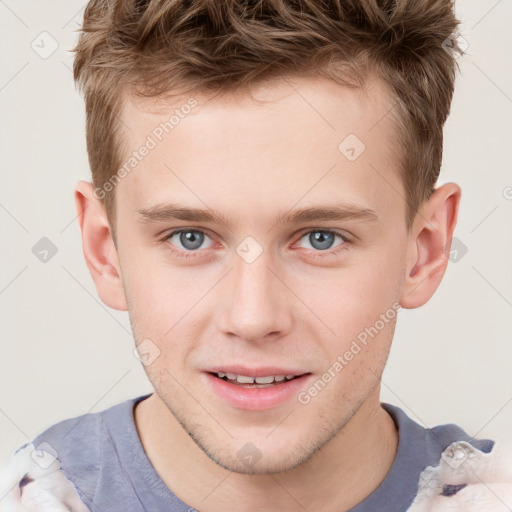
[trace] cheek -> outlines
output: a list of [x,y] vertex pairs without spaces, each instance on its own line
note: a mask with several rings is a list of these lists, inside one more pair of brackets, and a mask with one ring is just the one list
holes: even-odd
[[200,335],[197,331],[200,324],[201,307],[203,304],[200,300],[208,290],[210,280],[197,276],[191,276],[191,272],[164,263],[144,262],[143,258],[133,258],[131,267],[128,263],[126,276],[124,280],[125,292],[128,298],[128,309],[133,333],[137,344],[149,340],[157,346],[158,356],[153,363],[145,368],[150,380],[167,381],[171,377],[165,370],[171,371],[173,375],[179,373],[190,352],[194,350]]
[[148,258],[152,255],[136,254],[127,263],[122,273],[127,275],[123,280],[125,292],[128,297],[131,316],[139,325],[144,325],[160,336],[164,334],[185,315],[208,289],[209,279],[182,267],[169,265],[161,256],[161,250],[150,251],[146,253],[159,253],[156,257]]
[[305,301],[309,307],[322,321],[327,326],[326,335],[337,339],[346,341],[356,336],[367,327],[374,325],[381,315],[389,311],[389,316],[393,315],[394,310],[393,305],[399,296],[398,292],[401,275],[401,269],[399,254],[388,254],[381,252],[380,254],[372,255],[357,263],[357,255],[354,256],[354,264],[329,274],[320,274],[303,284],[300,293],[305,297]]

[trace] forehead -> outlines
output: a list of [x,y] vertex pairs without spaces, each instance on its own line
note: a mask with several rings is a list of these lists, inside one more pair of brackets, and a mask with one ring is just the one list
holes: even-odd
[[[276,132],[280,134],[279,141],[284,140],[289,143],[302,132],[306,137],[310,131],[319,131],[325,134],[337,132],[335,139],[349,129],[364,139],[386,117],[392,103],[388,92],[380,79],[369,78],[364,87],[345,87],[321,77],[311,78],[289,77],[260,84],[239,92],[227,92],[220,94],[191,93],[168,100],[160,98],[137,98],[124,96],[121,118],[126,129],[124,135],[130,146],[135,146],[142,132],[148,134],[154,132],[160,122],[170,121],[172,131],[184,132],[183,128],[176,130],[184,119],[189,119],[186,124],[194,124],[194,128],[209,127],[214,123],[223,129],[212,130],[207,140],[201,140],[201,146],[205,151],[228,134],[232,140],[246,135],[243,128],[250,129],[254,135],[250,140],[244,140],[244,147],[250,150],[251,142],[257,142],[256,136]],[[284,126],[288,129],[284,132],[280,129]],[[194,141],[188,140],[191,147]],[[164,136],[170,132],[165,131]]]
[[176,98],[171,101],[125,100],[122,113],[126,154],[125,164],[132,154],[145,146],[151,147],[118,186],[119,202],[124,201],[139,209],[170,202],[222,210],[224,216],[230,210],[254,215],[257,205],[280,206],[273,214],[300,201],[302,206],[316,205],[315,201],[347,200],[378,210],[400,202],[401,186],[393,144],[394,136],[393,121],[388,115],[391,102],[386,90],[378,80],[369,81],[364,89],[344,87],[322,78],[312,79],[296,78],[266,83],[252,90],[252,96],[245,93],[219,95],[214,97],[196,94]]

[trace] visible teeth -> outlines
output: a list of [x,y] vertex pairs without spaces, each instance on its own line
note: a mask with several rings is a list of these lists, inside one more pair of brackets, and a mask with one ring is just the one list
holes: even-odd
[[289,380],[295,377],[295,375],[286,375],[288,376],[280,375],[274,376],[252,377],[222,372],[217,372],[218,378],[223,378],[225,377],[230,380],[235,380],[239,383],[244,384],[254,384],[252,383],[261,384],[270,384],[274,382],[281,382],[285,380],[285,379]]
[[268,376],[266,377],[256,377],[255,379],[256,383],[263,384],[269,384],[273,382],[275,378],[274,376]]
[[238,382],[244,384],[250,384],[254,383],[254,378],[252,377],[237,375],[236,379],[237,381]]

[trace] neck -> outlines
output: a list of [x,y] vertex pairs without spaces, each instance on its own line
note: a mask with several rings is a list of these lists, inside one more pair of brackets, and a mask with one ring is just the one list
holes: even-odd
[[337,512],[350,509],[362,501],[378,487],[389,471],[395,458],[398,442],[398,435],[394,422],[387,412],[380,406],[378,386],[338,434],[303,464],[288,472],[265,475],[247,475],[230,472],[214,463],[193,441],[155,393],[137,405],[134,412],[135,423],[143,446],[148,457],[165,484],[184,502],[202,512],[219,512],[235,508],[247,511],[274,510],[289,512],[303,509],[312,512]]

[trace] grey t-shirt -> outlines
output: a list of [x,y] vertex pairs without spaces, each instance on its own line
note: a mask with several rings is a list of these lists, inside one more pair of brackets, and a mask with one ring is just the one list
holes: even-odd
[[[179,499],[165,484],[152,465],[145,452],[137,432],[133,415],[134,405],[151,395],[147,394],[118,404],[100,412],[86,414],[59,422],[43,432],[32,441],[36,449],[42,443],[47,443],[57,452],[64,474],[75,486],[82,500],[92,512],[192,512],[196,510]],[[494,442],[487,439],[475,440],[457,425],[447,424],[425,429],[408,417],[401,408],[382,402],[382,407],[391,415],[397,427],[399,435],[398,449],[394,463],[385,479],[374,492],[349,512],[405,512],[412,503],[417,492],[419,475],[428,465],[437,465],[444,449],[453,441],[466,441],[486,453],[492,450]]]

